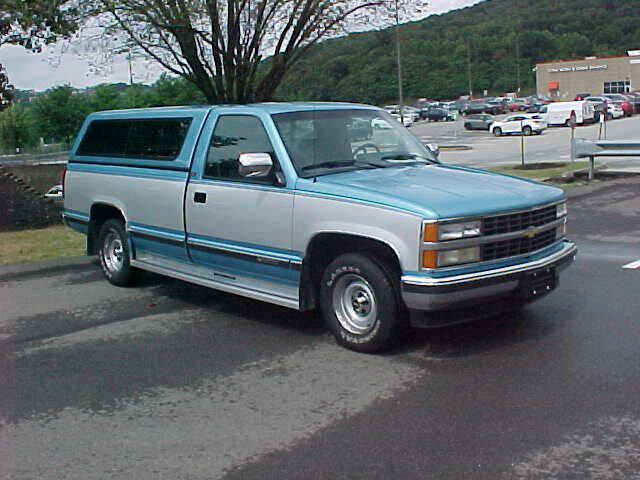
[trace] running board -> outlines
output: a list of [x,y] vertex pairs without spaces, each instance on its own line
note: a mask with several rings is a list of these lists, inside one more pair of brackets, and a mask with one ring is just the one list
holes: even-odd
[[298,299],[293,299],[271,294],[266,292],[236,286],[174,270],[164,268],[154,264],[139,260],[132,259],[130,263],[133,267],[174,278],[180,280],[221,291],[238,295],[253,299],[278,305],[297,310],[300,310]]

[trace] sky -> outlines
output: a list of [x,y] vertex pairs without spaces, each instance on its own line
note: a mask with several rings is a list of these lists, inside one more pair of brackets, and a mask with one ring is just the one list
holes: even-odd
[[[6,67],[11,83],[18,89],[30,89],[41,91],[58,85],[69,84],[78,88],[82,88],[103,83],[129,82],[129,63],[126,56],[120,56],[104,62],[98,61],[92,64],[83,56],[78,55],[78,47],[86,49],[87,45],[73,45],[63,48],[59,45],[46,48],[42,53],[33,53],[19,46],[3,45],[0,49],[0,63]],[[152,83],[163,73],[163,69],[156,64],[147,60],[133,59],[132,66],[134,81],[140,83]],[[428,14],[436,14],[478,3],[481,0],[430,0]]]

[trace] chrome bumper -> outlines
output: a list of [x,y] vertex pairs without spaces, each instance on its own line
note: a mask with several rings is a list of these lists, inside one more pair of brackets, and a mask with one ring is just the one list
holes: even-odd
[[[453,309],[475,303],[488,301],[516,293],[525,279],[540,274],[556,274],[574,261],[577,250],[576,245],[565,240],[562,249],[546,257],[526,263],[495,269],[466,274],[437,278],[414,275],[406,275],[401,278],[403,299],[407,307],[412,310],[431,311]],[[532,300],[553,289],[548,286],[541,292],[537,292],[527,300]]]

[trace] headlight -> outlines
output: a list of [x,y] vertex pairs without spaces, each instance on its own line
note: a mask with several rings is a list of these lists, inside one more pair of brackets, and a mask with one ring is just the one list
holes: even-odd
[[434,268],[450,266],[476,262],[480,261],[480,247],[472,247],[470,248],[442,251],[425,251],[423,255],[423,268]]
[[557,214],[557,218],[563,217],[563,216],[567,215],[567,204],[568,203],[564,202],[557,205],[557,211],[556,209]]
[[442,224],[435,223],[426,225],[424,233],[424,242],[433,242],[453,240],[480,236],[481,232],[481,222],[479,221],[472,221]]

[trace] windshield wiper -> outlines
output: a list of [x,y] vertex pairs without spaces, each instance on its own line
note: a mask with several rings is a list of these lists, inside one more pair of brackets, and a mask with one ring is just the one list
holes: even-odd
[[305,166],[301,168],[301,171],[306,171],[321,168],[329,168],[346,167],[355,165],[356,161],[327,161],[323,162],[317,163]]

